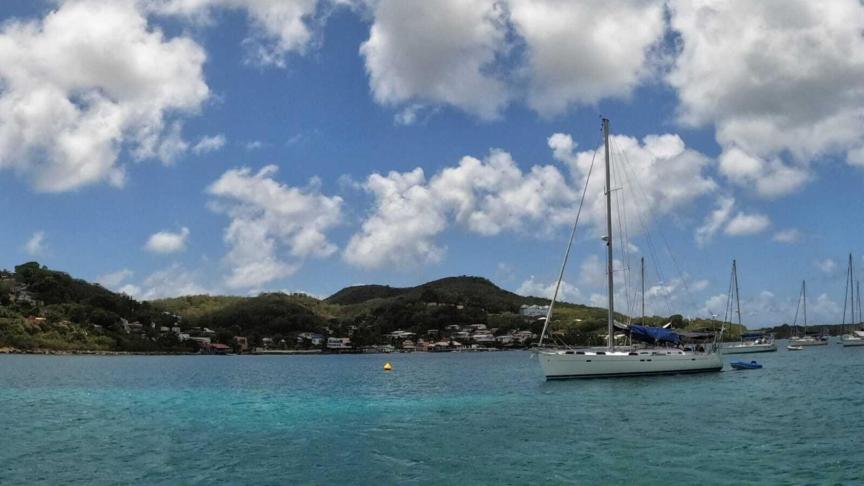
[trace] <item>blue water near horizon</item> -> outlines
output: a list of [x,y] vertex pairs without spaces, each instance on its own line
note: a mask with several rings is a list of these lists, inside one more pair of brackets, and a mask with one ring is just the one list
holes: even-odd
[[[322,484],[525,483],[594,484],[633,482],[640,484],[697,483],[714,484],[844,484],[864,481],[864,350],[832,344],[823,348],[727,357],[727,361],[757,359],[765,369],[680,376],[556,382],[544,382],[538,363],[526,352],[311,356],[0,356],[0,484]],[[384,361],[392,361],[395,371],[383,372]]]

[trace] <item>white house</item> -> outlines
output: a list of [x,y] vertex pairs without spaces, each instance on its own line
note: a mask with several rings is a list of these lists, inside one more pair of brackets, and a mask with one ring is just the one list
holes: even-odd
[[334,350],[344,350],[353,349],[349,338],[345,337],[341,338],[333,337],[328,337],[327,342],[327,349]]

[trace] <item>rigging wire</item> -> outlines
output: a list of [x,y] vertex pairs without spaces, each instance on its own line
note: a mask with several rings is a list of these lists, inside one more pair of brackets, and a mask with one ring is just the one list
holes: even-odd
[[[575,220],[570,236],[555,289],[553,294],[541,334],[538,346],[542,346],[543,341],[551,319],[555,301],[558,295],[566,266],[568,261],[573,241],[581,214],[594,165],[599,146],[595,150],[587,173],[585,182]],[[561,344],[567,345],[562,342]]]
[[[651,261],[658,278],[659,283],[665,283],[666,279],[659,265],[659,259],[657,255],[657,249],[648,224],[643,215],[642,211],[637,211],[639,226],[645,237],[649,252]],[[639,189],[647,202],[647,195],[640,185],[633,181],[637,179],[635,175],[631,178],[630,172],[628,171],[629,167],[625,165],[624,175],[630,185]],[[674,313],[669,292],[661,292],[668,314],[671,315]],[[625,154],[619,149],[613,138],[612,143],[616,151],[621,152],[623,159],[629,161]]]
[[[658,225],[657,230],[664,245],[666,253],[673,264],[674,268],[678,275],[683,287],[689,304],[695,308],[695,301],[690,290],[686,275],[681,269],[681,267],[671,250],[671,246],[670,246],[663,230]],[[638,177],[634,176],[632,185],[641,191],[643,197],[646,202],[650,200],[647,195],[647,193],[643,187],[639,182]],[[623,157],[627,164],[632,166],[625,152],[621,151]]]

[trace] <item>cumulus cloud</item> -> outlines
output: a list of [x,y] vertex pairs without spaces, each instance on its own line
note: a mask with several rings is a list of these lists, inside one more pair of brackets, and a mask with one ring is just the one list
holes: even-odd
[[197,155],[203,154],[220,150],[226,143],[225,135],[219,134],[214,136],[203,136],[192,148],[192,152]]
[[178,232],[162,231],[155,233],[149,237],[145,245],[146,250],[156,253],[174,253],[184,251],[186,247],[186,243],[190,232],[188,228],[184,227]]
[[799,242],[801,240],[802,236],[801,232],[798,229],[792,228],[777,231],[772,237],[773,241],[781,243],[791,244]]
[[28,255],[33,256],[39,256],[44,254],[45,250],[45,235],[44,231],[36,231],[31,237],[24,245],[24,250]]
[[107,288],[115,288],[128,279],[135,273],[128,269],[120,269],[122,270],[101,275],[96,278],[97,282]]
[[814,263],[817,269],[826,274],[832,274],[837,268],[837,264],[833,259],[829,258],[825,258]]
[[749,186],[754,187],[759,195],[768,198],[783,196],[794,192],[806,183],[810,177],[806,169],[790,166],[782,162],[779,157],[772,157],[769,161],[753,156],[736,147],[732,147],[724,150],[719,159],[719,171],[734,183],[743,186]]
[[633,90],[651,71],[649,60],[650,49],[664,37],[663,1],[641,1],[619,0],[612,1],[526,0],[509,0],[510,19],[517,33],[525,43],[528,84],[527,104],[543,115],[555,115],[564,111],[572,104],[593,104],[604,98],[628,96]]
[[756,213],[747,213],[740,211],[734,214],[735,199],[728,196],[720,196],[717,200],[716,207],[706,217],[695,233],[696,242],[701,247],[707,243],[722,229],[724,234],[728,236],[740,236],[756,234],[766,230],[771,224],[770,218],[765,215]]
[[416,107],[408,114],[400,118],[401,122],[413,121],[417,104],[446,104],[455,106],[485,119],[496,118],[509,96],[505,84],[494,75],[491,68],[504,47],[507,32],[504,14],[500,4],[494,0],[463,1],[459,0],[441,0],[418,2],[407,2],[400,0],[380,0],[374,10],[374,20],[369,37],[359,49],[364,57],[373,96],[380,103],[393,106],[408,103]]
[[[570,136],[555,133],[548,141],[554,157],[569,167],[569,178],[554,165],[534,166],[523,172],[508,153],[495,149],[483,160],[468,156],[462,158],[457,166],[446,167],[428,179],[421,168],[406,173],[372,174],[362,187],[376,199],[373,209],[362,224],[361,230],[351,238],[344,252],[345,259],[352,264],[372,268],[386,265],[409,266],[440,262],[446,249],[435,241],[437,236],[453,223],[473,233],[489,236],[509,232],[549,235],[559,227],[573,224],[580,193],[575,188],[584,184],[594,151],[577,152]],[[632,198],[624,200],[625,216],[634,234],[656,216],[680,207],[715,189],[715,183],[701,173],[709,160],[697,152],[687,149],[677,135],[651,135],[641,141],[625,136],[615,136],[615,144],[622,159],[614,185],[632,191]],[[605,207],[602,178],[595,173],[586,198],[584,221],[600,230],[605,224]]]
[[[542,297],[552,299],[555,290],[556,282],[545,283],[539,281],[532,275],[529,279],[525,280],[516,291],[516,293],[525,296],[529,296]],[[563,279],[558,294],[557,301],[575,302],[583,297],[578,288],[572,285]]]
[[199,277],[196,273],[185,268],[178,264],[174,264],[168,267],[149,274],[139,285],[133,284],[127,284],[120,288],[119,292],[140,300],[150,300],[189,295],[196,295],[213,293],[198,283]]
[[422,106],[449,105],[485,119],[495,119],[512,100],[526,101],[530,107],[545,116],[559,115],[572,105],[593,104],[607,97],[626,97],[656,69],[654,49],[662,40],[665,26],[663,2],[659,0],[630,0],[571,2],[564,0],[481,0],[470,2],[459,0],[432,0],[421,2],[407,2],[400,0],[381,0],[371,3],[373,22],[368,40],[361,46],[374,97],[379,103],[403,108],[396,117],[397,123],[411,124]]
[[735,201],[733,197],[722,196],[718,198],[716,208],[708,214],[703,223],[696,231],[695,238],[698,245],[702,246],[712,239],[714,236],[730,219]]
[[770,225],[770,219],[766,216],[762,214],[747,214],[739,212],[729,222],[724,230],[724,233],[731,236],[739,236],[757,234],[767,229]]
[[253,62],[265,65],[284,66],[286,54],[293,52],[304,53],[312,38],[312,21],[316,12],[317,0],[139,0],[149,11],[157,14],[179,16],[201,24],[209,23],[213,11],[218,8],[243,10],[247,15],[251,24],[250,33],[243,43],[250,49],[250,58]]
[[864,75],[864,44],[860,34],[864,26],[864,7],[858,0],[839,0],[831,2],[811,2],[804,0],[762,2],[703,0],[672,0],[670,4],[670,25],[680,37],[681,48],[667,80],[679,92],[681,121],[692,126],[715,125],[717,140],[725,150],[721,158],[721,171],[734,182],[753,186],[759,194],[770,197],[783,195],[794,191],[809,180],[809,162],[825,155],[845,155],[850,163],[856,163],[864,142],[864,132],[859,121],[864,115],[864,92],[860,81]]
[[380,267],[390,264],[401,267],[440,262],[445,250],[434,242],[434,237],[446,228],[447,222],[444,207],[426,184],[423,170],[418,168],[408,173],[391,172],[387,175],[374,174],[369,177],[363,187],[375,196],[375,210],[362,224],[361,231],[352,236],[344,252],[344,257],[350,264],[370,268]]
[[327,239],[325,232],[341,222],[342,199],[336,196],[330,197],[321,194],[319,181],[313,179],[306,188],[287,186],[273,179],[278,169],[275,165],[269,165],[254,173],[248,168],[233,169],[226,172],[206,190],[217,199],[212,206],[214,210],[227,214],[232,219],[223,236],[230,249],[223,262],[230,269],[225,284],[231,288],[246,288],[258,286],[293,273],[304,258],[329,256],[336,251],[336,246]]
[[199,45],[185,37],[166,38],[161,31],[149,25],[133,1],[69,0],[38,21],[13,21],[5,23],[0,31],[0,169],[10,169],[28,178],[38,190],[56,192],[104,181],[118,186],[124,182],[124,168],[116,163],[120,152],[125,147],[137,159],[160,158],[168,164],[184,149],[179,122],[167,122],[179,114],[196,112],[210,94],[203,78],[202,67],[206,56]]
[[[613,204],[617,207],[620,203],[623,213],[624,222],[630,234],[638,234],[648,227],[656,218],[683,207],[699,198],[716,190],[717,184],[703,172],[710,164],[710,159],[697,151],[687,148],[683,140],[676,134],[648,135],[641,140],[623,135],[610,136],[612,159],[612,187],[622,189],[613,193]],[[574,153],[575,147],[567,135],[556,134],[548,140],[555,158],[569,165],[576,187],[583,187],[595,152],[591,150]],[[588,186],[583,214],[601,233],[605,234],[606,203],[604,193],[604,178],[602,174],[602,147],[598,150],[595,170]]]

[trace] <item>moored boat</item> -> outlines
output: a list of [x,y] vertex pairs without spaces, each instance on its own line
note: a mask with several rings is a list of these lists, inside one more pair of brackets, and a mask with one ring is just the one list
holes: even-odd
[[720,371],[723,366],[723,357],[716,349],[716,334],[711,344],[688,349],[683,348],[682,335],[667,329],[632,325],[624,326],[631,338],[639,337],[653,346],[645,348],[616,348],[615,339],[614,304],[613,255],[611,184],[609,149],[609,121],[605,117],[602,121],[605,155],[606,234],[604,238],[607,249],[608,321],[607,348],[603,350],[596,349],[578,350],[574,349],[542,350],[543,340],[551,320],[555,302],[563,277],[578,222],[578,216],[569,240],[559,276],[547,314],[539,345],[538,357],[546,379],[553,380],[584,378],[604,378]]
[[730,365],[733,368],[737,370],[757,369],[761,369],[763,366],[754,360],[749,362],[743,361],[731,362]]
[[[846,326],[846,303],[850,304],[850,323],[854,325],[856,321],[855,316],[856,304],[855,291],[857,287],[858,313],[858,320],[861,321],[860,290],[860,284],[854,280],[854,271],[852,254],[850,252],[849,257],[849,262],[847,271],[846,286],[844,297],[844,304],[843,323],[844,331]],[[841,336],[840,343],[845,347],[859,347],[864,346],[864,337],[860,336],[860,331],[852,331]]]

